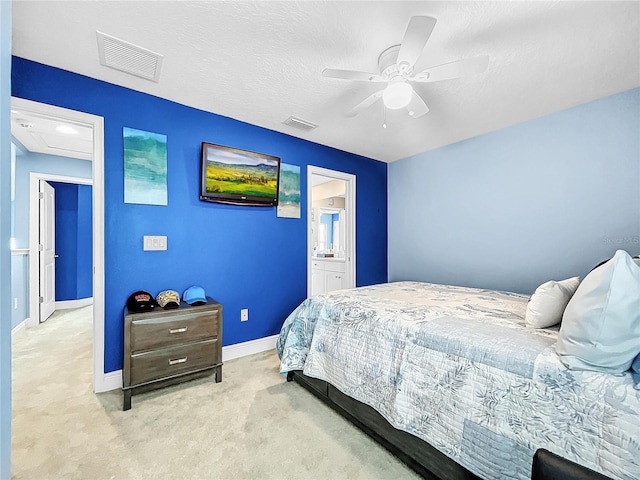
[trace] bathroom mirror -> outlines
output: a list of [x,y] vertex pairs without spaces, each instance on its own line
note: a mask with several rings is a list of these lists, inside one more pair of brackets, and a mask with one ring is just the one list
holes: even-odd
[[319,208],[317,218],[317,234],[318,232],[316,254],[332,254],[337,257],[343,256],[344,250],[344,209]]

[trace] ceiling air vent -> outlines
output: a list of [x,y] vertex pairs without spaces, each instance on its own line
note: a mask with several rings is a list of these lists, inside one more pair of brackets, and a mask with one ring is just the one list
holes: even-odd
[[163,56],[138,46],[97,31],[98,49],[101,64],[108,67],[118,70],[149,80],[157,82],[159,78]]
[[308,121],[292,116],[286,120],[282,123],[286,125],[306,131],[310,131],[318,127],[318,125]]

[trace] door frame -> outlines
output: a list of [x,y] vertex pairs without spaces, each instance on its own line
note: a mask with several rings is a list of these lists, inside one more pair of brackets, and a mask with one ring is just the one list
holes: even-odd
[[312,180],[314,175],[318,175],[338,180],[346,181],[345,202],[346,221],[345,224],[345,238],[347,245],[345,252],[347,282],[348,288],[356,287],[356,176],[348,173],[324,168],[311,165],[308,165],[307,170],[307,297],[311,296],[313,249],[312,227],[313,223],[312,208]]
[[29,293],[29,316],[26,322],[26,327],[29,328],[38,326],[40,322],[39,290],[40,284],[39,255],[39,185],[40,180],[47,181],[69,183],[74,184],[93,185],[92,178],[77,177],[35,172],[30,172],[29,185]]
[[[30,193],[29,270],[29,302],[30,314],[38,310],[37,302],[34,309],[34,303],[38,296],[33,294],[34,290],[33,284],[40,274],[33,271],[37,256],[37,234],[34,238],[33,220],[35,216],[37,222],[37,204],[34,206],[32,187],[35,178],[49,179],[53,181],[67,181],[73,179],[72,183],[92,184],[93,276],[93,389],[95,393],[107,391],[114,388],[112,379],[104,373],[104,333],[105,321],[104,317],[105,289],[104,234],[104,117],[15,97],[11,97],[12,108],[44,116],[55,117],[68,122],[83,124],[93,129],[92,179],[79,178],[32,172],[30,180]],[[28,326],[33,326],[33,319],[29,318]],[[38,288],[36,281],[35,292]]]

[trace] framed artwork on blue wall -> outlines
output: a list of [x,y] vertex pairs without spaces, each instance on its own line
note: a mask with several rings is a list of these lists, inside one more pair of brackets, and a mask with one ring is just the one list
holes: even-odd
[[158,205],[164,206],[168,205],[167,181],[167,135],[153,133],[126,127],[123,127],[124,155],[124,203]]
[[277,216],[284,218],[301,218],[300,199],[300,166],[286,164],[282,163],[280,169],[280,176],[278,197]]

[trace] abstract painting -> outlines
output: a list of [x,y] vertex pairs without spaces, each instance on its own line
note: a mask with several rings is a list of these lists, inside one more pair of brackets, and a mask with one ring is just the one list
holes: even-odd
[[278,195],[277,216],[285,218],[301,218],[300,201],[300,166],[292,165],[281,163],[280,170],[279,191]]
[[159,134],[123,127],[124,151],[124,203],[168,206],[167,179],[167,136]]

